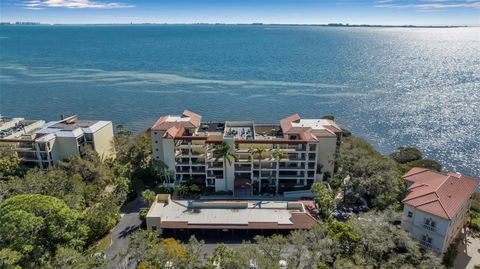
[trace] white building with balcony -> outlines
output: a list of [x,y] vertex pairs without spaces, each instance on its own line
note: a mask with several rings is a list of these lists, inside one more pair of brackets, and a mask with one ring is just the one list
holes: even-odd
[[82,147],[88,145],[92,147],[103,159],[116,157],[113,146],[113,129],[111,121],[88,120],[79,120],[77,115],[59,120],[46,123],[42,120],[26,120],[22,118],[4,119],[0,120],[0,146],[6,146],[13,147],[24,164],[28,166],[35,166],[44,169],[54,165],[59,161],[74,156],[79,156]]
[[471,197],[478,185],[478,180],[473,179],[456,173],[443,173],[423,168],[413,168],[403,176],[407,180],[409,185],[408,190],[409,192],[403,201],[404,207],[402,222],[402,228],[411,234],[412,238],[418,241],[423,248],[430,250],[438,254],[444,253],[452,242],[458,235],[465,223],[469,210],[471,202]]
[[[174,172],[176,182],[194,181],[216,191],[233,191],[237,194],[247,194],[268,192],[273,193],[281,193],[288,191],[308,189],[313,182],[322,181],[324,173],[333,174],[335,155],[341,140],[342,131],[333,121],[324,119],[302,119],[296,114],[281,120],[279,124],[258,124],[253,121],[229,121],[213,123],[207,122],[201,122],[201,116],[186,110],[180,116],[163,116],[151,127],[153,158],[163,162]],[[216,148],[223,143],[227,143],[230,147],[230,153],[235,157],[228,161],[214,154]]]

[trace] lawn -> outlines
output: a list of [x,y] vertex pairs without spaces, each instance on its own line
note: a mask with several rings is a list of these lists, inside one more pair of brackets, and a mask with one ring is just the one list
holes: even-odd
[[96,253],[99,252],[104,253],[106,250],[110,245],[112,241],[112,237],[111,233],[108,233],[107,235],[98,241],[90,248],[88,252],[92,253]]

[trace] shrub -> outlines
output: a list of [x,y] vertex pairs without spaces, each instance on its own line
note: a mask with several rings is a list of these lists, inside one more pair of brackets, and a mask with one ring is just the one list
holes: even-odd
[[348,137],[352,136],[352,134],[350,130],[343,128],[342,129],[342,136],[344,137]]
[[400,164],[404,164],[410,162],[422,159],[422,155],[421,151],[416,148],[412,147],[399,147],[396,151],[391,154],[390,157]]
[[139,212],[139,216],[142,221],[145,221],[146,220],[146,216],[149,210],[149,208],[142,208]]
[[156,193],[165,194],[172,194],[173,192],[173,188],[165,185],[162,183],[163,184],[159,184],[157,187],[158,192]]
[[233,191],[229,190],[230,191],[218,191],[210,193],[209,195],[233,195]]
[[416,167],[426,168],[438,171],[441,171],[442,169],[442,165],[436,161],[427,159],[422,159],[424,160],[418,160],[409,162],[402,165],[401,164],[400,170],[403,174],[404,173],[408,172],[411,168]]
[[335,119],[333,115],[326,115],[321,118],[321,119],[325,119],[334,121],[334,119]]
[[468,227],[472,229],[478,231],[476,232],[480,232],[480,214],[475,212],[471,212],[470,214],[470,218],[468,223]]
[[458,253],[458,247],[461,242],[461,239],[457,238],[452,242],[445,253],[443,257],[443,262],[445,266],[449,268],[453,267],[453,264],[455,260]]
[[473,195],[473,197],[471,205],[471,211],[476,212],[480,214],[480,193],[476,192]]

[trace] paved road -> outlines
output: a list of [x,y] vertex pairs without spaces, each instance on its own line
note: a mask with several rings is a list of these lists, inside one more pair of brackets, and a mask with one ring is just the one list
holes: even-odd
[[129,239],[129,235],[135,231],[140,228],[141,221],[139,217],[139,213],[140,209],[146,206],[141,200],[140,195],[137,195],[136,199],[126,204],[121,210],[121,219],[112,232],[112,243],[105,253],[108,260],[108,268],[132,268],[127,266],[127,262],[125,258],[118,257],[123,253],[125,253],[128,247]]
[[[459,245],[458,252],[456,259],[454,263],[454,269],[473,269],[476,265],[480,265],[480,237],[479,239],[480,234],[476,234],[474,238],[473,233],[468,233],[468,238],[467,236],[468,245],[462,244]],[[465,235],[462,230],[462,239]]]

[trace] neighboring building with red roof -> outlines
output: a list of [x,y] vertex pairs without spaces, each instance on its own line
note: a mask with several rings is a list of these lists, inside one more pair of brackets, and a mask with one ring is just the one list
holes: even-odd
[[[239,194],[259,193],[269,189],[277,193],[288,191],[308,189],[311,184],[316,181],[321,181],[325,172],[333,174],[335,155],[341,140],[342,131],[332,120],[322,119],[302,119],[298,113],[281,120],[279,124],[258,124],[253,121],[202,122],[202,117],[196,113],[186,110],[181,115],[175,116],[169,115],[160,117],[151,128],[153,159],[164,162],[175,174],[175,181],[182,182],[193,180],[217,191],[231,190]],[[216,158],[214,152],[217,145],[224,142],[228,143],[236,159],[233,163],[224,163],[223,158]],[[258,156],[253,153],[253,149],[258,147],[264,149],[262,156]],[[282,156],[278,156],[278,151],[284,152]]]
[[402,177],[409,182],[407,197],[403,200],[404,206],[404,211],[402,223],[402,228],[411,233],[411,236],[416,240],[425,248],[440,254],[445,252],[450,244],[456,237],[465,223],[470,207],[472,194],[474,193],[479,183],[478,180],[455,173],[443,173],[424,168],[413,168]]
[[[146,220],[147,228],[156,231],[167,232],[173,230],[255,230],[259,231],[266,230],[288,230],[309,229],[317,224],[317,220],[311,216],[302,201],[240,201],[172,200],[169,194],[159,194],[147,213]],[[312,201],[306,201],[307,204]]]

